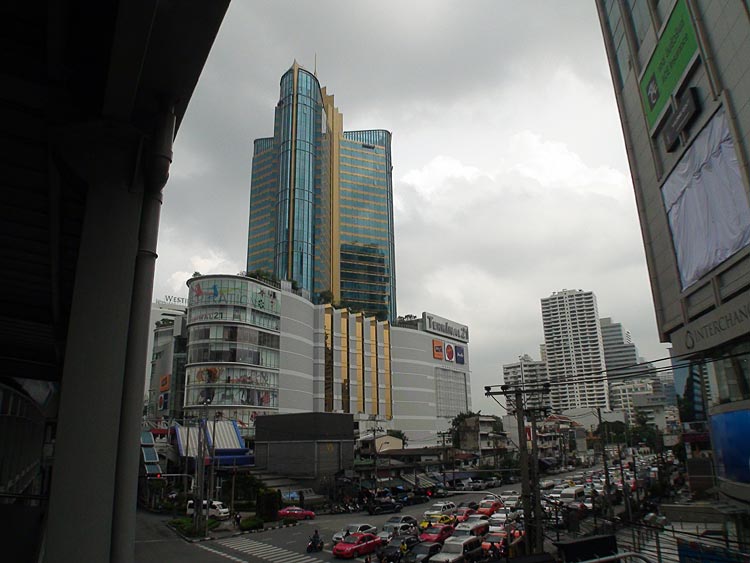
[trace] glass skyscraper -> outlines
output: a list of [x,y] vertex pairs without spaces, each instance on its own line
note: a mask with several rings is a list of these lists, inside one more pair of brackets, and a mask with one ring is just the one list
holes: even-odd
[[281,78],[279,101],[276,105],[274,137],[257,139],[254,144],[251,184],[247,265],[248,272],[265,270],[277,278],[294,282],[317,302],[331,300],[335,303],[383,319],[396,319],[391,148],[391,134],[386,130],[343,131],[343,118],[325,88],[321,88],[316,76],[295,63]]

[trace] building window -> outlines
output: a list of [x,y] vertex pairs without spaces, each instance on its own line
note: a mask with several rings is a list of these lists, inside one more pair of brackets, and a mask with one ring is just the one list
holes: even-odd
[[638,45],[642,44],[648,30],[651,25],[651,20],[647,4],[647,0],[628,0],[633,28],[638,41]]

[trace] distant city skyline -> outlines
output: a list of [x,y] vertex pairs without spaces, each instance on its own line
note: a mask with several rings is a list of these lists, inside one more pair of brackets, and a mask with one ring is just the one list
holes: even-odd
[[252,6],[232,2],[177,137],[169,186],[165,189],[154,296],[186,296],[185,282],[194,271],[235,273],[246,269],[252,139],[272,136],[280,76],[295,59],[334,92],[348,131],[381,128],[392,133],[393,196],[398,315],[433,311],[471,327],[473,406],[499,415],[503,410],[483,394],[483,386],[500,383],[499,366],[517,359],[519,351],[535,351],[544,334],[539,316],[539,298],[563,287],[585,287],[597,293],[601,315],[616,318],[629,328],[647,360],[669,356],[665,345],[658,342],[651,294],[624,144],[595,6],[585,2],[560,5],[527,0],[510,10],[502,3],[478,0],[469,7],[451,2],[370,3],[321,2],[290,8],[278,2]]

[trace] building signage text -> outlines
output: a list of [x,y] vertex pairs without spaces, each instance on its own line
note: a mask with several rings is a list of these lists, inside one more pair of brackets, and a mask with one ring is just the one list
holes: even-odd
[[750,301],[732,308],[726,305],[704,316],[700,319],[673,333],[670,339],[673,345],[676,354],[681,354],[701,351],[716,346],[740,335],[750,331]]
[[687,5],[685,0],[678,0],[640,80],[640,89],[649,130],[654,128],[669,102],[672,95],[698,55],[698,42]]
[[432,333],[450,337],[463,342],[469,342],[469,331],[467,326],[456,323],[427,312],[422,313],[424,330]]

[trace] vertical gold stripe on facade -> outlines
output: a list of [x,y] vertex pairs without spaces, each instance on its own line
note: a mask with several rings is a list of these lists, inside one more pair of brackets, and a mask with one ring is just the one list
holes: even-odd
[[372,404],[370,414],[380,414],[379,410],[378,365],[378,351],[377,328],[377,320],[374,318],[369,318],[370,331],[370,352],[371,388],[371,396]]
[[325,342],[324,357],[324,408],[325,412],[334,412],[334,358],[333,309],[332,305],[326,305],[324,319]]
[[321,90],[323,103],[327,118],[327,130],[330,153],[330,190],[331,212],[330,216],[331,224],[330,250],[331,260],[331,290],[334,302],[341,302],[340,249],[340,143],[343,136],[343,116],[335,106],[333,94],[329,95],[325,87]]
[[340,311],[341,333],[341,397],[342,403],[341,407],[343,412],[347,413],[351,413],[350,402],[349,356],[349,335],[348,337],[349,317],[348,310],[344,309]]
[[392,368],[391,346],[390,339],[390,324],[385,322],[384,329],[384,356],[385,388],[385,415],[388,420],[393,419],[393,391]]
[[356,319],[355,350],[357,374],[357,412],[365,412],[365,366],[366,366],[364,354],[365,347],[364,344],[364,315],[361,313],[356,313]]

